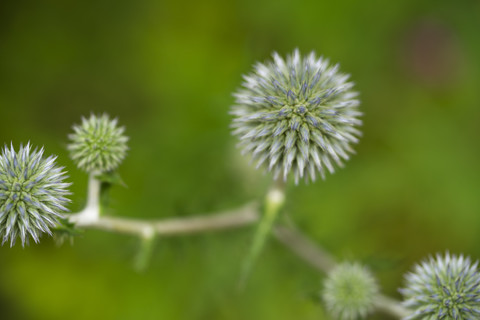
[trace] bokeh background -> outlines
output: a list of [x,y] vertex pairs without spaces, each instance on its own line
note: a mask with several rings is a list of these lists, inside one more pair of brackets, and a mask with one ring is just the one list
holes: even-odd
[[[130,137],[130,154],[119,170],[128,187],[114,187],[108,212],[120,216],[159,218],[186,216],[231,208],[264,195],[271,177],[251,168],[239,154],[229,130],[231,95],[255,61],[268,59],[273,50],[285,55],[297,47],[304,52],[313,50],[341,63],[341,70],[350,73],[361,95],[364,118],[363,137],[355,155],[345,168],[317,183],[289,187],[287,212],[300,230],[340,260],[360,260],[377,275],[384,292],[397,298],[403,273],[423,257],[447,250],[480,258],[480,2],[475,0],[348,1],[218,0],[193,1],[113,0],[0,1],[0,143],[30,143],[47,148],[69,172],[73,190],[71,211],[79,211],[85,202],[86,176],[72,165],[65,148],[72,125],[92,112],[117,116]],[[40,245],[0,247],[0,319],[330,319],[318,299],[323,277],[273,239],[269,241],[243,293],[236,290],[241,264],[253,232],[253,227],[226,232],[158,239],[152,261],[144,272],[136,272],[132,264],[139,244],[133,237],[88,230],[71,245],[56,246],[52,239],[44,238]],[[390,319],[385,315],[373,315],[369,319]]]

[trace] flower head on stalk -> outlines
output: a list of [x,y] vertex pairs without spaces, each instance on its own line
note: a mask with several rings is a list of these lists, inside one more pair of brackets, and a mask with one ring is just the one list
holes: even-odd
[[284,59],[274,52],[273,60],[263,64],[258,62],[253,72],[246,76],[242,87],[235,93],[236,103],[232,108],[234,134],[238,136],[244,153],[251,153],[258,166],[264,165],[273,172],[275,179],[282,174],[285,180],[292,171],[296,182],[302,177],[306,180],[315,180],[319,172],[324,179],[326,170],[333,173],[335,164],[342,166],[344,160],[349,160],[349,154],[353,153],[352,144],[357,143],[361,133],[358,129],[361,113],[358,109],[359,103],[356,92],[352,90],[354,83],[348,82],[349,76],[338,71],[338,64],[332,66],[326,58],[317,58],[314,52],[302,57],[299,51],[295,51]]

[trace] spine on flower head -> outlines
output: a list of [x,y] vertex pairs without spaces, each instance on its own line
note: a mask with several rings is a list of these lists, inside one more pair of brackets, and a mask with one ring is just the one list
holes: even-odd
[[432,257],[415,266],[412,272],[405,275],[405,286],[400,291],[404,297],[404,306],[411,310],[411,314],[405,320],[442,319],[448,320],[451,319],[469,319],[476,320],[480,319],[480,274],[478,268],[478,261],[472,263],[471,259],[462,255],[452,255],[447,252],[444,256],[439,254],[434,258]]
[[111,119],[105,114],[98,116],[92,114],[89,118],[82,118],[82,124],[73,126],[74,133],[69,135],[71,142],[68,147],[72,159],[78,167],[88,173],[101,173],[115,170],[125,158],[128,148],[127,143],[128,137],[124,135],[125,128],[117,126],[117,119]]
[[19,236],[23,246],[28,240],[28,235],[37,243],[42,233],[52,234],[50,228],[57,226],[63,213],[67,211],[66,205],[69,201],[66,197],[69,193],[68,188],[70,184],[64,182],[66,175],[62,168],[56,165],[56,157],[52,156],[44,158],[44,148],[32,150],[29,143],[25,147],[21,145],[18,152],[14,150],[13,145],[9,148],[5,145],[0,156],[0,235],[2,239],[2,244],[8,241],[12,247]]
[[274,52],[273,60],[263,64],[258,62],[253,72],[244,77],[245,81],[240,89],[235,93],[236,103],[232,108],[234,134],[239,137],[243,153],[249,153],[257,163],[257,167],[262,166],[273,172],[275,179],[281,175],[285,180],[292,171],[296,183],[301,178],[314,181],[319,173],[323,179],[326,171],[334,173],[334,164],[341,166],[353,151],[352,144],[357,143],[361,133],[357,127],[361,125],[358,95],[353,89],[353,83],[348,81],[349,75],[338,72],[338,65],[331,66],[329,61],[321,57],[317,58],[314,52],[302,57],[299,51],[295,50],[293,54],[284,59]]

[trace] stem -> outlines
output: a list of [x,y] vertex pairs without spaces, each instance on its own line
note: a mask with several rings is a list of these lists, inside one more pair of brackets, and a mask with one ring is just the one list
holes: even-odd
[[134,265],[135,269],[139,272],[145,271],[147,267],[152,256],[155,242],[155,233],[153,229],[146,229],[140,240],[140,247],[137,255],[135,259],[135,263]]
[[244,262],[239,284],[240,288],[244,286],[254,264],[261,252],[269,235],[273,225],[277,217],[285,202],[284,185],[285,184],[277,182],[269,191],[266,196],[263,210],[263,214],[258,224],[257,230],[254,235],[253,241],[249,252]]
[[99,201],[100,193],[101,181],[96,178],[97,174],[93,173],[89,175],[88,188],[87,203],[86,208],[88,209],[89,208],[96,211],[98,218],[99,212]]
[[79,226],[132,235],[142,236],[151,230],[155,235],[169,236],[189,234],[228,229],[240,227],[252,224],[258,221],[259,216],[256,203],[251,203],[240,208],[215,214],[208,214],[185,218],[175,218],[159,220],[144,220],[103,216],[94,221],[83,221]]
[[[299,232],[289,228],[283,227],[276,227],[274,233],[276,238],[299,257],[317,270],[321,272],[327,273],[334,268],[336,264],[330,254],[322,248],[312,242]],[[400,302],[384,295],[377,295],[375,302],[375,308],[379,311],[399,319],[402,319],[408,316],[410,312],[402,306]]]
[[91,173],[89,176],[88,185],[87,198],[87,202],[85,207],[80,213],[74,214],[70,216],[70,220],[79,226],[83,226],[88,225],[98,220],[100,216],[100,202],[99,202],[101,182],[96,177],[97,173]]
[[[148,261],[152,248],[155,235],[169,236],[198,233],[236,228],[259,222],[257,231],[254,236],[252,247],[244,265],[240,286],[244,284],[255,261],[258,257],[264,245],[278,214],[283,207],[285,199],[284,190],[284,185],[277,183],[266,195],[262,217],[258,212],[258,207],[256,203],[250,203],[240,208],[215,214],[207,214],[196,217],[167,219],[161,220],[143,220],[100,216],[100,208],[99,199],[101,182],[95,178],[96,174],[91,174],[89,178],[87,203],[85,208],[80,212],[70,216],[70,221],[74,222],[77,226],[139,236],[142,242],[143,249],[137,258],[137,267],[142,268]],[[321,272],[329,272],[336,264],[331,255],[299,232],[287,227],[275,227],[274,232],[275,237],[302,260]],[[383,295],[378,295],[375,302],[376,309],[399,319],[406,318],[410,314],[398,301]]]
[[280,226],[275,228],[274,234],[277,239],[300,258],[312,266],[319,271],[328,273],[330,271],[335,267],[336,263],[331,255],[326,251],[318,246],[309,239],[308,239],[302,234],[290,228]]
[[390,315],[399,319],[403,319],[409,316],[412,313],[407,310],[397,301],[389,297],[382,295],[378,295],[375,301],[375,307],[377,310]]

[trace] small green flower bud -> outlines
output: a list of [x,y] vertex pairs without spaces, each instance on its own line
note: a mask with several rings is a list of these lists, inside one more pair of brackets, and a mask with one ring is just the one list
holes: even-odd
[[72,159],[79,168],[89,173],[100,173],[113,170],[118,167],[125,157],[128,149],[127,144],[128,138],[124,134],[124,127],[117,127],[117,119],[110,120],[108,115],[96,116],[92,114],[89,119],[82,118],[82,125],[73,125],[74,133],[69,135],[71,142],[68,147]]
[[323,299],[329,312],[331,312],[336,318],[344,320],[352,320],[365,317],[374,307],[374,301],[378,292],[378,286],[375,279],[366,268],[356,263],[343,263],[332,270],[325,281],[323,293]]
[[328,60],[316,57],[314,52],[302,58],[296,49],[293,54],[285,60],[276,53],[273,54],[273,61],[256,65],[254,72],[244,77],[243,87],[235,93],[236,103],[232,108],[234,134],[238,136],[244,153],[251,153],[258,166],[264,165],[273,173],[275,179],[282,174],[285,180],[289,172],[293,172],[296,183],[301,178],[314,181],[318,173],[324,178],[326,169],[333,174],[334,168],[332,162],[342,167],[342,160],[349,160],[349,154],[354,152],[351,145],[358,142],[357,137],[362,134],[357,128],[361,123],[357,93],[352,91],[353,83],[348,82],[349,75],[338,73],[338,65],[330,66]]
[[65,206],[69,201],[65,196],[69,194],[67,189],[70,184],[62,182],[66,177],[62,167],[57,167],[55,162],[56,157],[43,158],[43,149],[32,151],[29,143],[25,147],[21,146],[17,154],[11,145],[11,149],[5,146],[0,157],[0,234],[2,238],[2,245],[10,239],[10,246],[14,245],[18,235],[24,245],[28,240],[29,234],[37,244],[41,233],[47,233],[51,235],[50,227],[56,227],[63,212],[67,211]]
[[480,319],[480,276],[478,268],[478,261],[472,264],[469,257],[451,255],[447,252],[445,256],[437,255],[435,260],[432,256],[420,264],[415,266],[413,272],[406,274],[405,279],[405,288],[399,290],[404,297],[404,306],[413,312],[405,319],[409,320],[412,319],[426,320],[435,319],[454,320],[469,319],[476,320]]

